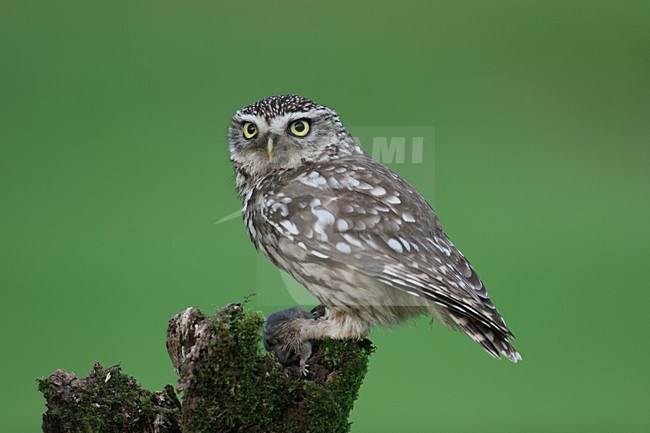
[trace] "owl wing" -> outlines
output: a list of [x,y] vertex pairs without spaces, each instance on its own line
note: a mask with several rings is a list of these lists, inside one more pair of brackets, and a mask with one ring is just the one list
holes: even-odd
[[[374,278],[391,287],[428,300],[458,314],[462,318],[467,317],[507,339],[512,335],[489,297],[483,284],[469,263],[443,232],[436,215],[423,197],[409,184],[389,169],[365,155],[339,159],[333,162],[313,164],[300,170],[295,176],[283,180],[277,179],[262,200],[260,217],[281,236],[310,255],[311,259],[347,267],[351,270]],[[465,330],[466,323],[456,323]]]

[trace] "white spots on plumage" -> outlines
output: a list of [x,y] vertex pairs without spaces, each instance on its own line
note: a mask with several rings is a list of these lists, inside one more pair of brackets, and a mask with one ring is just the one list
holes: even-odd
[[335,189],[339,189],[342,187],[341,186],[338,180],[335,176],[331,176],[327,178],[327,184],[330,188]]
[[334,224],[335,220],[335,218],[333,214],[328,211],[324,209],[313,209],[312,211],[317,218],[317,224],[324,226],[330,225]]
[[380,186],[376,186],[369,192],[374,196],[381,196],[386,194],[386,190],[382,187]]
[[361,242],[356,238],[351,235],[346,233],[343,236],[346,241],[352,245],[359,248],[363,248],[363,246]]
[[403,249],[402,245],[399,241],[394,238],[390,238],[387,243],[389,247],[398,253],[402,253]]
[[402,237],[398,237],[399,240],[407,251],[408,252],[412,251],[411,250],[411,248],[410,243],[403,238]]
[[401,201],[398,197],[394,195],[391,195],[384,198],[385,202],[392,204],[400,204],[401,202]]
[[373,188],[373,186],[367,183],[363,182],[360,181],[356,187],[361,190],[372,190]]
[[436,242],[435,245],[435,247],[441,251],[441,252],[447,256],[450,256],[451,252],[447,247]]
[[415,219],[412,214],[408,212],[404,212],[402,215],[402,219],[406,222],[415,222]]
[[278,203],[273,200],[268,199],[266,203],[270,204],[271,212],[277,212],[279,211],[281,216],[283,217],[287,217],[289,213],[287,205],[282,203]]
[[323,177],[316,171],[311,171],[307,177],[301,175],[297,180],[301,183],[307,186],[311,186],[315,188],[319,188],[327,183],[327,180]]
[[336,229],[340,232],[344,232],[350,229],[350,226],[346,220],[340,218],[336,220]]
[[351,177],[347,177],[344,179],[344,183],[352,187],[357,187],[359,184],[360,186],[360,181],[355,178]]
[[335,219],[334,215],[330,212],[324,209],[318,207],[322,204],[319,199],[313,199],[310,204],[311,210],[317,219],[314,225],[314,230],[319,236],[319,240],[323,242],[328,242],[328,237],[326,233],[327,227],[335,223]]
[[407,291],[408,294],[418,297],[420,297],[420,294],[416,292],[412,291]]
[[430,238],[426,240],[439,251],[445,255],[450,257],[451,253],[450,249],[445,246],[440,244],[440,242],[437,238],[435,239],[430,239]]
[[305,246],[304,242],[298,242],[298,246],[303,249],[306,249],[306,244]]
[[361,189],[363,190],[372,189],[372,186],[353,177],[347,175],[338,178],[336,183],[338,189],[343,189],[343,188],[351,190]]
[[329,256],[318,251],[314,250],[312,250],[311,253],[312,254],[317,257],[325,259],[328,259],[329,257]]
[[371,224],[373,226],[377,224],[381,221],[381,217],[375,214],[366,218],[366,222]]
[[295,235],[299,233],[299,231],[296,225],[292,222],[288,220],[284,220],[280,222],[280,225],[284,227],[287,230],[293,235]]
[[343,242],[337,242],[336,247],[337,250],[341,252],[346,254],[350,254],[351,252],[351,246]]

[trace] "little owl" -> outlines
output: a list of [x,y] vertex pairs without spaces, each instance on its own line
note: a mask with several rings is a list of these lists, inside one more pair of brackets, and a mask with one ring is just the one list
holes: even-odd
[[364,152],[343,125],[334,110],[297,95],[280,95],[263,99],[238,111],[232,119],[229,131],[230,156],[236,173],[236,187],[243,200],[243,218],[251,239],[273,264],[287,272],[308,289],[325,306],[325,314],[319,318],[293,310],[281,316],[275,315],[271,326],[267,323],[265,338],[267,349],[275,347],[279,359],[300,359],[303,371],[311,350],[310,340],[360,338],[366,336],[373,325],[390,326],[424,314],[465,333],[496,359],[502,355],[515,363],[522,358],[510,343],[514,337],[490,299],[484,286],[470,264],[444,233],[436,215],[425,199],[408,182]]

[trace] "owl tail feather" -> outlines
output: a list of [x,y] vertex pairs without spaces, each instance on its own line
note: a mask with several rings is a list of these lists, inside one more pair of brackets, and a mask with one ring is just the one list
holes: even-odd
[[506,336],[496,332],[473,318],[461,315],[451,312],[450,316],[457,328],[463,331],[473,340],[477,343],[487,352],[496,359],[500,359],[502,355],[511,361],[515,363],[522,360],[521,356],[512,345]]

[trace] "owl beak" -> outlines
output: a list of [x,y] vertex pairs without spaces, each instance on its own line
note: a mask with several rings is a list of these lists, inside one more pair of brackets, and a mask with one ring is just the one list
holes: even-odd
[[274,146],[273,142],[273,138],[269,138],[267,144],[267,151],[268,157],[270,162],[272,162],[273,154],[273,146]]

